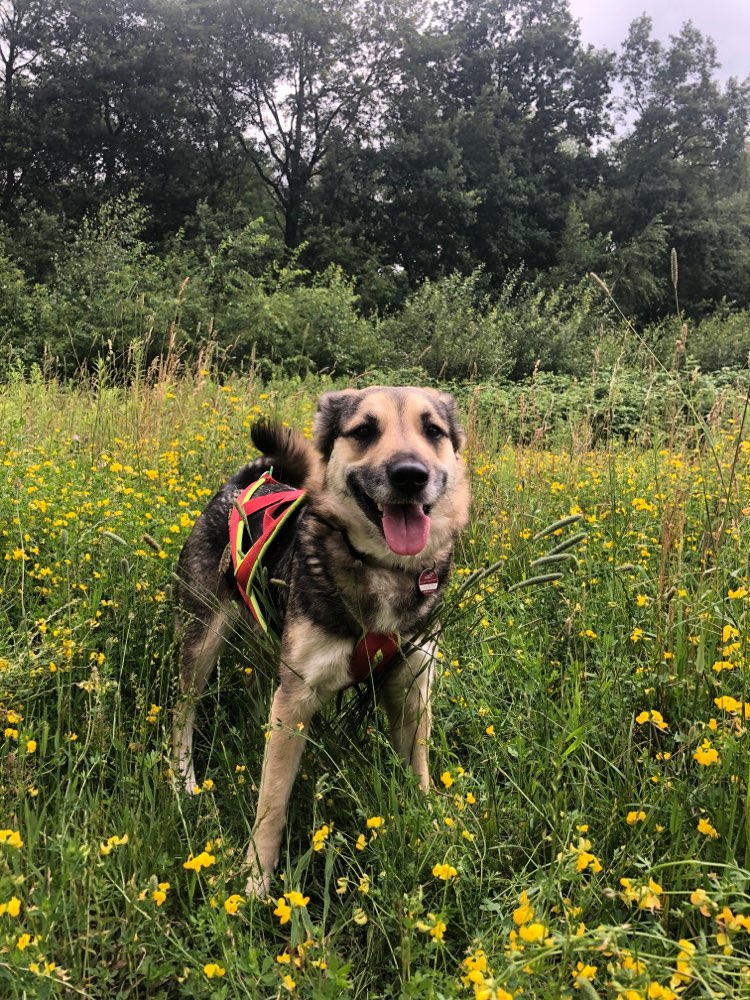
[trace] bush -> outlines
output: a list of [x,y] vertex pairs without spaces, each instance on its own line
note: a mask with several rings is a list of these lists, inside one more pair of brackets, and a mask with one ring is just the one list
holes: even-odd
[[696,426],[699,420],[707,421],[725,406],[734,406],[739,392],[746,392],[750,386],[750,373],[737,369],[725,369],[714,375],[693,371],[667,372],[654,364],[649,368],[601,368],[595,370],[585,379],[542,371],[517,383],[491,384],[464,391],[464,409],[474,413],[481,426],[495,428],[496,439],[547,447],[572,438],[588,446],[612,438],[651,441],[658,436],[668,436],[677,430]]
[[39,358],[41,349],[37,327],[37,312],[34,288],[27,281],[21,271],[7,255],[0,240],[0,357],[4,358],[3,368],[18,361],[27,364]]
[[455,273],[437,281],[428,280],[408,299],[400,312],[380,321],[381,339],[397,367],[421,367],[428,377],[450,380],[495,377],[508,370],[510,363],[509,350],[501,314],[481,290],[482,271],[476,271],[467,277]]
[[292,263],[282,267],[274,267],[259,277],[236,271],[230,286],[231,295],[224,295],[217,309],[217,330],[221,343],[231,342],[231,356],[238,360],[253,355],[264,370],[279,364],[289,372],[312,368],[349,373],[364,369],[371,363],[376,348],[372,325],[359,315],[353,281],[345,276],[339,267],[332,265],[306,285],[309,274]]
[[[126,367],[133,355],[147,362],[157,355],[186,356],[200,352],[208,341],[218,345],[225,365],[242,368],[252,361],[265,377],[277,366],[289,374],[321,369],[339,375],[373,377],[372,373],[411,373],[411,381],[488,381],[507,376],[516,382],[539,371],[589,381],[592,369],[648,365],[653,354],[670,368],[674,362],[708,371],[745,364],[750,350],[750,313],[723,311],[687,329],[687,363],[675,351],[680,319],[646,329],[642,338],[626,333],[599,290],[589,279],[552,288],[517,273],[509,277],[496,301],[486,293],[487,277],[480,269],[467,276],[456,273],[424,283],[405,300],[400,310],[384,316],[364,316],[355,283],[334,263],[315,275],[300,265],[300,252],[290,256],[260,218],[227,235],[207,224],[191,241],[179,232],[159,255],[143,239],[149,216],[134,196],[115,198],[85,221],[55,255],[53,270],[45,284],[32,284],[0,244],[0,344],[8,361],[27,366],[50,355],[71,374],[81,363],[105,354]],[[638,408],[642,387],[636,380],[627,404]]]
[[735,366],[747,366],[750,355],[750,311],[730,312],[724,309],[702,320],[691,330],[688,323],[687,352],[704,371],[716,371],[720,369]]

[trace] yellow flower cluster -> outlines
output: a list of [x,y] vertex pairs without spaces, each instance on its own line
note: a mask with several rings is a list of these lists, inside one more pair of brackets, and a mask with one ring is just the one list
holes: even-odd
[[9,829],[0,830],[0,844],[5,844],[14,848],[19,849],[23,847],[24,843],[18,831],[16,831]]
[[622,877],[619,881],[624,890],[619,894],[623,900],[630,905],[636,904],[639,909],[652,911],[661,909],[662,905],[661,900],[663,893],[663,888],[650,877],[646,883],[638,883],[628,877]]
[[474,988],[474,1000],[513,1000],[513,995],[495,983],[492,969],[489,968],[485,952],[480,948],[469,953],[462,963],[463,970],[462,983]]
[[457,869],[448,863],[438,863],[432,868],[432,873],[435,877],[444,881],[448,881],[454,878],[458,875]]
[[105,856],[110,854],[115,847],[122,846],[128,843],[128,835],[126,832],[122,837],[115,835],[109,837],[106,842],[100,843],[100,854]]
[[215,855],[211,854],[212,846],[211,842],[207,842],[204,850],[196,856],[190,855],[187,860],[183,863],[183,868],[198,873],[204,868],[210,867],[216,860]]
[[570,844],[566,850],[558,854],[556,860],[572,866],[576,872],[582,873],[588,870],[597,874],[603,872],[603,867],[598,857],[591,852],[591,840],[580,836],[576,844]]
[[643,725],[649,722],[661,731],[667,731],[669,727],[660,712],[654,709],[641,711],[635,720],[638,725]]
[[527,891],[523,890],[519,898],[519,904],[513,913],[513,921],[519,930],[511,929],[509,936],[511,951],[523,950],[523,946],[519,944],[519,940],[525,944],[535,944],[543,942],[551,945],[552,941],[548,936],[548,928],[544,923],[534,920],[535,910],[529,903]]
[[708,738],[704,738],[700,747],[695,752],[693,756],[697,763],[704,767],[708,767],[720,763],[720,756],[718,751],[713,747],[711,742]]
[[328,837],[333,829],[333,825],[324,824],[322,827],[313,833],[313,850],[317,852],[322,850]]
[[309,897],[304,895],[296,890],[292,890],[277,899],[277,905],[273,912],[275,916],[279,917],[280,924],[284,925],[290,921],[293,909],[305,909],[309,901]]

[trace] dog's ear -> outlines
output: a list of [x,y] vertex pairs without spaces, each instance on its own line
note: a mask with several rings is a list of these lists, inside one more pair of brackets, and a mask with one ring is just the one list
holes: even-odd
[[461,452],[466,443],[466,436],[462,427],[459,422],[455,398],[451,394],[444,392],[440,392],[438,398],[445,418],[448,424],[450,436],[454,449],[457,454]]
[[336,438],[339,434],[343,420],[351,414],[357,405],[357,398],[360,394],[358,390],[349,389],[324,393],[319,400],[314,426],[314,444],[327,462],[330,457]]

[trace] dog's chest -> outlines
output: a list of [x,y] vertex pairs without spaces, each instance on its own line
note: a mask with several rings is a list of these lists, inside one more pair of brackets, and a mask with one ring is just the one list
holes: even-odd
[[387,571],[360,567],[359,572],[350,572],[345,592],[368,631],[387,633],[402,633],[409,630],[424,614],[432,601],[425,597],[418,588],[416,574]]

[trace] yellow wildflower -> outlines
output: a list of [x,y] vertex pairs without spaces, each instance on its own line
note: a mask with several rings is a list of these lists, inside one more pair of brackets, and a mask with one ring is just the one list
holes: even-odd
[[326,825],[325,823],[321,828],[313,833],[313,850],[317,852],[322,850],[333,826]]
[[536,943],[544,940],[548,932],[546,926],[538,922],[521,926],[518,933],[522,940],[528,943]]
[[637,716],[635,720],[637,724],[642,725],[650,721],[654,725],[661,731],[665,731],[669,728],[660,712],[652,709],[653,710],[644,710]]
[[634,811],[628,812],[626,819],[627,824],[633,826],[638,822],[642,822],[646,820],[646,813],[642,810]]
[[513,911],[513,919],[516,925],[520,926],[533,920],[534,915],[534,911],[533,907],[529,905],[527,892],[523,890],[519,898],[519,907]]
[[166,900],[168,889],[171,887],[169,882],[159,882],[157,889],[153,890],[151,894],[151,898],[157,907],[161,907]]
[[421,921],[416,922],[419,930],[430,935],[434,941],[442,941],[447,927],[447,925],[441,916],[437,916],[431,912],[427,915],[429,922]]
[[589,964],[585,964],[581,961],[578,961],[576,968],[570,972],[575,982],[575,987],[579,988],[577,980],[584,979],[590,982],[594,979],[597,973],[597,967]]
[[432,870],[432,874],[436,877],[442,880],[447,881],[458,875],[456,868],[446,863],[442,864],[436,864]]
[[309,902],[309,897],[305,896],[299,891],[293,890],[284,894],[289,903],[292,907],[305,908]]
[[701,765],[707,767],[720,762],[720,758],[717,750],[713,748],[709,740],[705,738],[702,743],[701,747],[697,749],[693,756],[696,761]]
[[128,835],[127,833],[120,837],[115,835],[108,838],[108,840],[104,843],[100,844],[100,853],[105,856],[110,854],[114,847],[127,844],[128,840]]
[[244,898],[238,894],[231,894],[224,902],[224,907],[227,914],[234,915],[238,912],[239,907],[245,902]]
[[11,918],[16,918],[19,916],[21,908],[21,902],[19,898],[14,896],[6,903],[0,904],[0,917],[7,913]]
[[719,839],[719,833],[706,818],[701,818],[697,825],[697,831],[711,838],[715,839]]
[[277,904],[276,908],[272,913],[279,918],[282,926],[289,922],[292,910],[283,896],[277,899]]
[[191,870],[196,872],[200,872],[202,868],[207,868],[215,862],[216,858],[206,850],[194,857],[190,855],[187,861],[183,863],[183,868],[187,870]]

